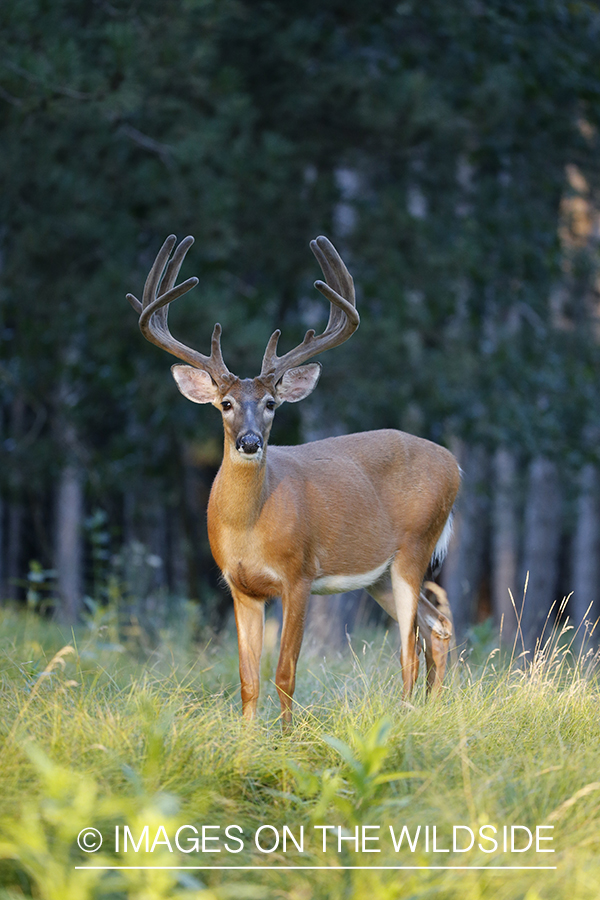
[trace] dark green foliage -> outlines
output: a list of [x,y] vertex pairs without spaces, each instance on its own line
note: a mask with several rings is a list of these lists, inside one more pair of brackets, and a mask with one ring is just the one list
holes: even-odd
[[[196,235],[183,275],[198,274],[201,286],[176,304],[171,315],[173,333],[206,352],[213,321],[222,321],[225,361],[240,375],[256,375],[267,336],[283,325],[285,348],[327,311],[310,284],[320,274],[308,250],[308,239],[325,232],[338,243],[357,281],[363,324],[350,345],[327,357],[319,402],[352,429],[396,425],[446,442],[453,435],[578,460],[597,451],[598,351],[587,308],[595,266],[586,247],[574,259],[566,321],[553,316],[550,298],[565,275],[566,248],[559,243],[560,202],[569,191],[564,167],[575,164],[588,183],[588,201],[597,199],[600,92],[599,4],[529,0],[525,2],[313,2],[220,0],[80,2],[73,0],[7,0],[0,6],[1,371],[8,441],[2,452],[5,490],[17,470],[36,491],[49,491],[64,452],[64,421],[72,422],[91,491],[100,497],[144,484],[149,474],[163,490],[177,491],[176,464],[184,438],[217,439],[219,417],[184,402],[169,379],[167,357],[141,340],[124,292],[140,292],[148,266],[167,233]],[[25,424],[11,444],[11,405],[17,396],[26,402]],[[298,429],[294,411],[274,438],[294,440]]]

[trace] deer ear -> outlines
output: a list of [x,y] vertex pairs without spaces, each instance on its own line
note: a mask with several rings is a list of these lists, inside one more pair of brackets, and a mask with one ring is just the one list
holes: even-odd
[[313,363],[290,369],[286,371],[276,387],[276,393],[277,399],[281,402],[297,402],[308,396],[314,389],[318,382],[321,371],[321,367],[320,363]]
[[220,395],[217,387],[208,372],[188,365],[172,365],[171,370],[174,378],[180,391],[185,397],[193,402],[200,404],[211,403],[216,403],[220,400]]

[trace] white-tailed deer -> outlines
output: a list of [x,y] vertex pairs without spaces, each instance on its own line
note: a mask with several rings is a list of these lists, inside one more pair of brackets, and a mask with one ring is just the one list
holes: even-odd
[[171,235],[161,248],[146,281],[141,304],[131,293],[127,298],[140,315],[139,326],[145,338],[189,364],[171,367],[180,391],[194,403],[211,403],[222,412],[225,437],[223,461],[213,485],[208,506],[208,535],[213,556],[232,592],[238,635],[243,716],[253,719],[257,707],[265,605],[269,598],[282,597],[283,621],[276,681],[284,722],[290,722],[296,670],[309,596],[365,588],[400,625],[403,688],[409,696],[418,672],[417,607],[420,636],[425,639],[429,687],[440,686],[449,642],[448,619],[419,594],[430,559],[443,557],[451,533],[450,514],[459,486],[459,468],[450,452],[432,442],[394,430],[382,430],[329,438],[293,447],[267,446],[275,410],[283,401],[296,402],[308,396],[318,383],[320,363],[303,365],[308,359],[347,340],[359,325],[352,278],[332,244],[323,236],[310,243],[326,279],[314,285],[331,302],[329,321],[322,335],[309,330],[300,345],[278,357],[279,329],[268,340],[259,376],[241,380],[228,370],[221,355],[219,323],[214,326],[210,356],[206,356],[173,339],[167,324],[168,304],[199,283],[196,277],[175,286],[179,269],[194,238],[185,237],[169,260],[177,239]]

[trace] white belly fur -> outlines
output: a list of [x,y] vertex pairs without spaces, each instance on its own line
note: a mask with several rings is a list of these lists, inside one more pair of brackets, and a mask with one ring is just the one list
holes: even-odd
[[336,594],[368,587],[376,583],[385,573],[390,567],[393,557],[377,568],[368,572],[350,575],[341,575],[325,576],[318,578],[312,583],[311,594],[321,595]]

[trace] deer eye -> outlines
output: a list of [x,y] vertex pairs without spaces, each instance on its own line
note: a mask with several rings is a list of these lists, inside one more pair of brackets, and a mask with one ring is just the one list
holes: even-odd
[[267,400],[266,405],[266,409],[272,411],[274,410],[276,405],[274,400]]
[[227,400],[223,400],[221,404],[222,409],[223,411],[227,411],[232,409],[232,405],[231,401]]

